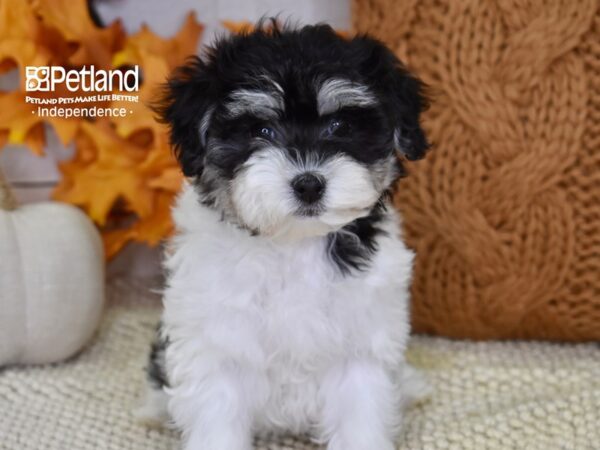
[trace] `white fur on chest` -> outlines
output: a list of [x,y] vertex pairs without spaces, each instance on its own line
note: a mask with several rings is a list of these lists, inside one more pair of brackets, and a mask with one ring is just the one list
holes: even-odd
[[378,249],[367,270],[342,276],[328,256],[326,237],[308,238],[293,242],[275,242],[221,221],[217,213],[199,205],[192,189],[184,192],[174,213],[179,233],[174,239],[166,265],[169,275],[164,304],[163,326],[171,341],[167,354],[167,371],[175,389],[200,390],[204,379],[231,361],[244,366],[247,383],[253,384],[249,390],[257,397],[254,401],[263,406],[254,419],[259,430],[278,428],[305,432],[317,418],[321,407],[319,389],[329,370],[349,358],[363,358],[376,361],[392,372],[401,365],[408,334],[408,286],[413,255],[398,238],[397,221],[393,214],[384,225],[386,233],[379,236]]

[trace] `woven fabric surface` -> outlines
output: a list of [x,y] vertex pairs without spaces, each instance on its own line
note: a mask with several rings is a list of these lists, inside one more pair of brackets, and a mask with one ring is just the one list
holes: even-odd
[[600,12],[597,0],[533,0],[525,2],[510,0],[353,0],[355,29],[373,34],[388,44],[428,86],[431,104],[423,123],[434,146],[425,160],[409,166],[410,176],[400,182],[395,204],[403,211],[408,241],[418,252],[413,294],[413,322],[418,331],[455,337],[486,338],[535,338],[569,340],[600,340]]
[[[399,449],[498,449],[583,450],[600,448],[600,346],[593,344],[569,344],[496,342],[478,343],[417,336],[413,338],[408,355],[410,361],[425,372],[434,388],[431,398],[407,412],[404,431],[399,444]],[[0,372],[0,449],[5,450],[153,450],[179,448],[176,432],[147,429],[136,423],[132,415],[144,386],[144,366],[155,325],[159,316],[158,299],[128,285],[111,287],[112,301],[96,338],[80,355],[66,362],[47,366],[7,368]],[[255,448],[263,450],[314,450],[319,448],[304,440],[289,437],[258,441]]]

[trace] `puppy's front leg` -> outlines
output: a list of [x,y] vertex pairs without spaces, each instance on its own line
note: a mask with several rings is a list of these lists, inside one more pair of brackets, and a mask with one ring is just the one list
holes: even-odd
[[395,433],[400,420],[400,414],[398,393],[388,373],[375,362],[361,360],[348,362],[332,369],[325,378],[321,387],[321,395],[324,406],[322,422],[323,439],[328,440],[327,450],[393,450]]
[[174,385],[170,392],[169,408],[176,425],[182,432],[184,445],[183,450],[250,450],[252,446],[252,418],[260,401],[262,386],[257,375],[249,368],[230,359],[218,363],[211,370],[199,375],[196,367],[196,373],[188,373],[181,379],[181,383]]

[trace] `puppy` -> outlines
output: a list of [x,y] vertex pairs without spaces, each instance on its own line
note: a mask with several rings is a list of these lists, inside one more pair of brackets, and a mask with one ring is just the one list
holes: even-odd
[[423,157],[428,144],[418,121],[424,106],[421,85],[383,44],[364,35],[345,40],[324,24],[294,29],[272,23],[247,33],[218,40],[204,59],[196,58],[172,75],[159,113],[169,125],[171,139],[187,182],[172,212],[178,230],[168,249],[165,265],[168,275],[161,328],[151,354],[148,373],[150,389],[144,415],[163,419],[167,412],[182,435],[185,450],[251,450],[253,435],[265,432],[307,433],[331,450],[393,450],[404,403],[423,394],[425,385],[405,362],[404,353],[409,335],[408,302],[413,256],[401,240],[398,213],[388,204],[389,195],[402,172],[401,159],[415,160]]

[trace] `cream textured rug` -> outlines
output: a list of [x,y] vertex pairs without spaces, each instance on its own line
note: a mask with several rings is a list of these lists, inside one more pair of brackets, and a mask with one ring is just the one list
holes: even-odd
[[[543,343],[476,343],[415,336],[410,347],[409,359],[427,373],[434,387],[434,393],[430,400],[407,413],[405,430],[399,445],[400,449],[571,449],[575,450],[600,449],[600,347],[594,344],[562,345]],[[159,314],[157,298],[142,289],[115,283],[110,291],[112,298],[104,320],[95,340],[78,356],[67,362],[50,366],[7,368],[0,372],[0,450],[172,449],[177,448],[177,434],[167,431],[148,430],[133,421],[132,414],[143,386],[144,366],[151,337]],[[256,442],[257,449],[268,450],[317,449],[307,442],[292,438]]]

